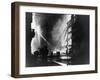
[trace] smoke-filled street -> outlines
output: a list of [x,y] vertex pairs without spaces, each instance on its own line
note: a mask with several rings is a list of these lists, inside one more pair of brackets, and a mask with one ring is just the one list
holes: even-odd
[[89,64],[89,17],[88,15],[84,15],[66,14],[56,14],[38,13],[26,13],[26,67],[43,66],[65,66],[70,65],[85,64]]

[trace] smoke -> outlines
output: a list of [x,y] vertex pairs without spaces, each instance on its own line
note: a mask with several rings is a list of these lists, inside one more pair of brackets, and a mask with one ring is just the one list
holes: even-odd
[[72,40],[71,38],[72,34],[70,33],[69,35],[68,31],[69,33],[72,29],[72,27],[68,28],[69,26],[68,22],[70,22],[71,18],[72,15],[68,15],[54,14],[46,14],[32,13],[32,18],[31,29],[34,29],[35,35],[32,39],[31,44],[31,52],[33,55],[35,50],[36,51],[44,45],[46,44],[51,51],[55,52],[59,51],[61,53],[66,53],[66,49],[67,50],[69,49],[65,46],[70,45],[72,44]]
[[[32,38],[31,45],[31,52],[33,55],[35,50],[36,52],[40,46],[41,36],[42,32],[41,31],[40,25],[38,24],[39,18],[36,17],[35,12],[34,14],[33,12],[32,17],[31,29],[34,29],[35,36]],[[38,20],[38,21],[37,22],[37,20]]]
[[[62,54],[63,52],[66,53],[67,48],[65,47],[69,44],[67,43],[70,43],[71,46],[72,42],[71,37],[73,35],[67,33],[71,30],[71,26],[69,29],[68,31],[68,29],[69,25],[67,24],[71,19],[71,15],[63,15],[62,18],[58,19],[58,20],[54,26],[53,30],[52,31],[52,38],[54,46],[53,49],[54,53],[56,51],[60,51]],[[71,41],[68,42],[67,40],[69,39]]]

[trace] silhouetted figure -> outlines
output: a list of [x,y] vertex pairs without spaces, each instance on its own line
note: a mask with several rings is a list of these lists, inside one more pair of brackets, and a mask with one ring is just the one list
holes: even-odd
[[45,55],[47,56],[49,51],[47,46],[44,47],[45,51]]
[[35,35],[35,30],[33,28],[31,31],[31,37],[34,37]]
[[47,47],[48,46],[43,46],[45,47],[40,48],[40,53],[42,57],[42,60],[45,61],[47,60],[47,56],[49,51]]
[[34,53],[34,57],[35,55],[36,57],[39,55],[39,51],[35,51]]
[[70,55],[68,54],[68,50],[66,50],[66,56]]
[[57,57],[60,57],[60,52],[57,52]]
[[53,57],[53,52],[51,50],[50,57]]

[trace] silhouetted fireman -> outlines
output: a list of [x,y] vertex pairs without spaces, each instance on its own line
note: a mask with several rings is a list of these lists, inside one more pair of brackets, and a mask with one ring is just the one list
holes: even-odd
[[57,52],[57,57],[60,57],[60,52]]
[[48,46],[44,46],[44,47],[40,49],[40,53],[43,59],[47,59],[47,56],[49,51],[47,47]]
[[50,57],[53,57],[53,52],[51,50]]
[[39,55],[39,51],[35,51],[34,53],[34,57],[35,55],[36,57]]
[[31,32],[31,37],[34,37],[35,35],[34,29],[32,29]]

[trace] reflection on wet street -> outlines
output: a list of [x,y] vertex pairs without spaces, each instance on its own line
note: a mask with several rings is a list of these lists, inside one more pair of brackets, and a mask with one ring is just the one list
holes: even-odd
[[[39,67],[44,66],[62,66],[71,64],[71,57],[63,56],[65,55],[61,56],[57,56],[59,55],[53,56],[42,57],[41,55],[36,56],[38,55],[32,55],[29,59],[29,63],[28,61],[29,64],[27,64],[27,68],[28,66],[31,67],[37,67],[41,66]],[[30,63],[31,63],[32,64],[30,64]]]

